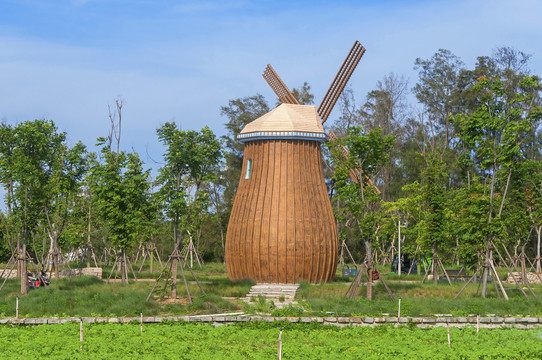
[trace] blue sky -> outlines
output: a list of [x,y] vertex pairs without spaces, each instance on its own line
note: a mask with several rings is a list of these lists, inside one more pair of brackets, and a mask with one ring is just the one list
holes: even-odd
[[261,75],[267,64],[271,64],[290,88],[297,87],[307,80],[311,85],[318,104],[354,41],[358,40],[368,49],[350,81],[359,103],[383,76],[392,72],[408,77],[412,88],[418,77],[412,66],[416,57],[429,58],[440,48],[449,49],[469,66],[473,65],[477,56],[488,55],[498,46],[507,45],[532,54],[531,72],[542,75],[542,0],[423,1],[209,1],[135,0],[0,0],[0,120],[10,123],[43,118],[53,120],[72,142],[81,140],[92,149],[97,137],[107,135],[109,124],[107,106],[120,96],[124,100],[122,148],[137,150],[150,167],[156,168],[151,159],[159,160],[162,152],[154,130],[166,121],[175,121],[185,129],[199,129],[207,124],[219,135],[224,134],[225,118],[220,116],[220,107],[227,104],[229,99],[261,93],[274,105],[275,97]]

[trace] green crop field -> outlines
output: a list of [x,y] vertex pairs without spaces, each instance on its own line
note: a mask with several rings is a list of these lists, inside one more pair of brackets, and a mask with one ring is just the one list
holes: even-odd
[[475,328],[450,328],[451,347],[449,348],[446,328],[437,328],[426,330],[403,327],[396,328],[385,326],[376,328],[360,327],[348,327],[344,328],[312,324],[270,323],[248,323],[216,327],[207,324],[181,323],[144,324],[142,334],[140,324],[84,324],[84,341],[80,343],[80,324],[74,323],[57,325],[19,326],[0,326],[0,359],[52,358],[57,359],[101,359],[105,358],[126,359],[134,358],[145,359],[276,359],[279,330],[282,326],[283,359],[404,359],[408,358],[431,359],[542,359],[542,330],[494,329],[481,329],[478,334]]

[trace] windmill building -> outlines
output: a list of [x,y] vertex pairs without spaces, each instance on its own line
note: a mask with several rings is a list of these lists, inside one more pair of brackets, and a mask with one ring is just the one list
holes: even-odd
[[[262,283],[296,283],[302,280],[313,282],[331,281],[334,277],[337,264],[338,246],[336,225],[323,174],[320,145],[328,139],[322,125],[326,121],[343,89],[365,51],[357,40],[334,80],[318,109],[310,105],[300,105],[269,64],[263,75],[282,103],[275,109],[246,125],[237,138],[245,144],[241,178],[230,217],[226,240],[226,262],[229,275],[232,280],[250,278]],[[329,138],[334,139],[334,135],[330,131]]]
[[325,140],[326,136],[314,106],[282,104],[270,112],[245,126],[238,139],[245,143],[242,173],[228,228],[226,256],[229,274],[232,279],[252,278],[259,282],[280,283],[295,283],[302,279],[313,282],[327,281],[332,279],[336,269],[337,241],[335,222],[324,179],[321,161],[320,144]]

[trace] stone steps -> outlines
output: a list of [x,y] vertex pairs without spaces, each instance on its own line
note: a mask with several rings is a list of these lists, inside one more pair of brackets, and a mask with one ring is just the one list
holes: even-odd
[[274,284],[258,283],[251,288],[245,299],[246,302],[250,302],[255,300],[260,296],[264,297],[267,301],[273,301],[276,307],[281,308],[289,305],[290,304],[297,304],[294,300],[299,284]]
[[[533,272],[527,272],[526,274],[528,283],[533,284],[541,284],[542,282],[542,274]],[[522,284],[522,278],[521,273],[515,272],[510,272],[506,280],[504,280],[504,283],[511,284],[516,284],[516,281]],[[514,280],[515,277],[515,282]]]

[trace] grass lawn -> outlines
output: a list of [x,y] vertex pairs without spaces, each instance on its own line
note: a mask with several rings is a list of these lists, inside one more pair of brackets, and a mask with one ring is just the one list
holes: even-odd
[[[195,274],[205,290],[205,294],[201,292],[190,272],[185,270],[189,290],[193,299],[193,303],[189,304],[185,301],[173,302],[164,300],[164,295],[169,294],[169,285],[164,292],[165,281],[159,282],[150,300],[146,303],[146,299],[154,284],[154,281],[131,281],[127,284],[123,284],[117,281],[110,282],[92,277],[83,277],[63,278],[58,281],[52,279],[50,287],[42,287],[30,290],[27,296],[23,297],[19,296],[19,315],[23,317],[76,316],[139,316],[140,312],[147,316],[174,315],[197,313],[201,314],[237,311],[243,308],[241,303],[223,298],[233,298],[245,296],[249,291],[254,282],[250,280],[231,282],[227,276],[225,264],[207,264],[201,269],[194,269]],[[15,316],[15,303],[20,287],[19,279],[10,279],[0,294],[0,316],[6,317]],[[186,290],[181,277],[177,284],[178,298],[187,300]],[[142,278],[151,279],[151,274],[147,273]],[[157,278],[160,272],[156,271],[153,277]]]
[[[530,296],[529,300],[525,299],[515,285],[506,284],[511,301],[498,298],[493,283],[488,283],[488,297],[484,300],[477,293],[478,284],[470,284],[458,299],[453,299],[465,282],[457,281],[451,286],[444,280],[435,285],[430,282],[421,283],[422,276],[414,275],[398,277],[394,274],[383,274],[395,296],[395,301],[391,301],[382,283],[377,281],[374,286],[374,300],[368,301],[365,296],[366,288],[361,285],[355,298],[351,300],[344,297],[352,278],[343,278],[339,267],[335,282],[320,284],[301,283],[296,300],[300,304],[283,309],[277,309],[268,301],[261,299],[249,305],[235,299],[247,295],[254,282],[250,280],[233,282],[228,278],[225,265],[221,263],[209,263],[200,268],[195,266],[194,271],[206,294],[201,292],[190,272],[185,270],[193,303],[189,304],[181,300],[176,302],[164,300],[169,292],[169,287],[164,291],[164,280],[159,283],[150,301],[145,301],[155,281],[132,281],[128,284],[103,281],[93,277],[68,278],[57,281],[53,279],[50,287],[31,290],[26,297],[19,297],[19,315],[24,317],[75,316],[137,316],[141,313],[148,316],[217,313],[239,311],[250,313],[270,313],[276,316],[340,315],[350,316],[397,316],[398,300],[401,296],[401,316],[421,316],[437,314],[451,314],[455,316],[464,316],[472,314],[506,316],[542,316],[542,303]],[[0,317],[10,317],[15,315],[15,300],[20,287],[17,279],[9,280],[0,294]],[[146,263],[141,274],[135,274],[141,279],[156,279],[159,274],[158,270],[151,274]],[[177,284],[178,298],[187,298],[182,277]],[[531,285],[537,295],[542,300],[542,285]],[[105,268],[104,278],[108,277],[110,268]]]

